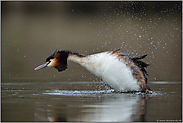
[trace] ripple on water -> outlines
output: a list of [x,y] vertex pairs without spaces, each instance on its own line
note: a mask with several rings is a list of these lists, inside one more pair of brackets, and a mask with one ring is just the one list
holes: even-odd
[[69,90],[45,90],[47,91],[42,94],[49,95],[54,95],[69,96],[95,96],[97,94],[108,94],[114,92],[114,90],[112,89],[110,90],[101,90],[97,91],[99,90],[94,91],[88,90],[73,90],[75,91]]

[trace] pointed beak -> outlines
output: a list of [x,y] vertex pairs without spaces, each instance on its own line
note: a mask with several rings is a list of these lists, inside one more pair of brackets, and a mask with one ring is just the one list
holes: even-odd
[[37,70],[47,67],[47,63],[45,63],[35,68],[34,70]]

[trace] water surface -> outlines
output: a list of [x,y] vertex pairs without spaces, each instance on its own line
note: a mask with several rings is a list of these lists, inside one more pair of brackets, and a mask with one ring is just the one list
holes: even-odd
[[107,87],[101,82],[90,82],[84,81],[86,82],[34,82],[12,83],[2,83],[1,93],[2,99],[2,121],[93,121],[97,122],[104,121],[108,122],[117,121],[164,121],[181,121],[182,112],[182,99],[181,90],[182,86],[181,82],[149,82],[149,86],[158,94],[147,95],[136,93],[116,93],[111,89]]

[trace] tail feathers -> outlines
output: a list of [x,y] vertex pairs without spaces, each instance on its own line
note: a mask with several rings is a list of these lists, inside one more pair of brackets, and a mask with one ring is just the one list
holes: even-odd
[[147,83],[147,79],[145,75],[149,75],[148,74],[145,68],[146,67],[147,67],[151,64],[148,64],[142,61],[140,61],[140,59],[144,59],[147,55],[147,54],[140,57],[132,57],[131,59],[140,69],[140,71],[141,69],[145,78],[146,83]]
[[151,64],[148,64],[142,61],[140,61],[140,59],[144,59],[147,55],[147,54],[140,57],[132,57],[131,60],[136,63],[137,66],[142,67],[146,67],[150,65]]
[[145,54],[147,55],[144,55],[140,57],[132,57],[133,60],[143,59],[149,54]]

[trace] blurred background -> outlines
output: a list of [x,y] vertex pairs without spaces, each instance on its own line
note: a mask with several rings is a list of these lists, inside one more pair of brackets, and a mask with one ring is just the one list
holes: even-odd
[[145,54],[149,55],[142,61],[144,61],[150,64],[147,70],[149,74],[147,77],[149,81],[182,81],[182,17],[182,2],[130,2],[22,2],[2,1],[1,4],[2,9],[1,14],[1,37],[1,66],[2,82],[43,81],[98,81],[99,79],[95,77],[90,73],[77,64],[70,62],[68,64],[68,69],[63,72],[59,72],[55,69],[47,68],[38,71],[34,71],[34,68],[43,63],[48,56],[52,54],[56,49],[61,50],[69,50],[78,52],[86,55],[109,50],[115,50],[120,48],[122,52],[128,53],[132,56],[140,56]]

